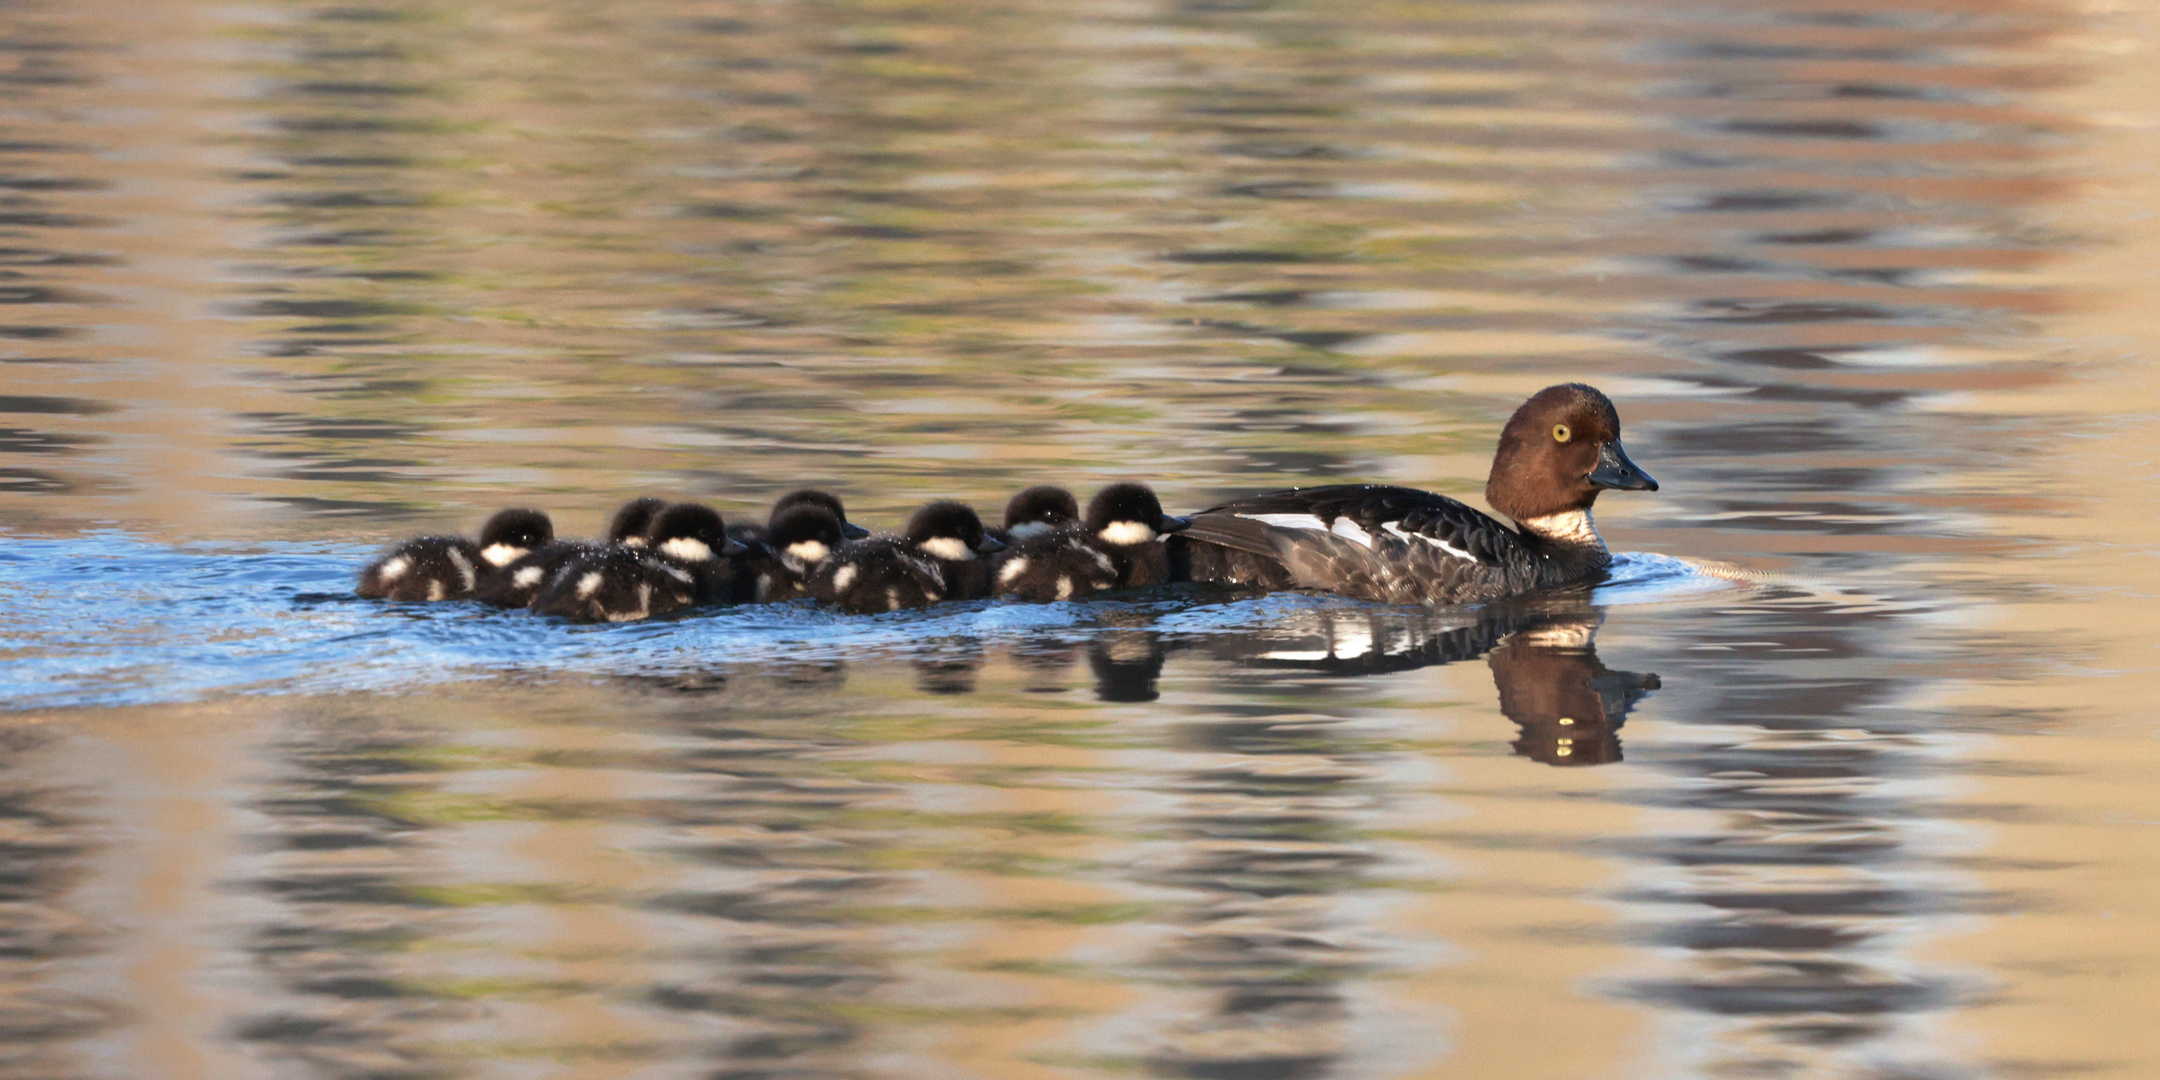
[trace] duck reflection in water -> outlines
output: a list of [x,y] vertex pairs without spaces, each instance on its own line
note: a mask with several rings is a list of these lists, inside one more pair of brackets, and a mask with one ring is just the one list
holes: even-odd
[[1631,708],[1661,686],[1658,675],[1609,669],[1598,658],[1593,639],[1603,615],[1578,593],[1488,605],[1467,614],[1475,621],[1462,624],[1460,614],[1392,610],[1315,612],[1268,635],[1217,642],[1213,650],[1242,665],[1272,669],[1301,669],[1348,677],[1371,676],[1484,658],[1490,667],[1503,713],[1521,729],[1512,746],[1516,754],[1553,766],[1605,765],[1623,758],[1618,732]]

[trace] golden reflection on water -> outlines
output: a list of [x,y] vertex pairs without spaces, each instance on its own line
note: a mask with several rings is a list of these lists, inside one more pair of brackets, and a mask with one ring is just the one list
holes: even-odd
[[[2140,4],[1783,2],[1774,5],[720,4],[15,7],[0,15],[9,131],[0,143],[0,523],[55,534],[113,522],[151,539],[372,538],[537,500],[583,531],[631,490],[703,495],[740,514],[797,481],[831,482],[874,524],[933,494],[994,502],[1025,482],[1148,475],[1176,506],[1309,477],[1395,479],[1475,498],[1495,424],[1519,395],[1565,375],[1611,390],[1663,494],[1600,507],[1616,547],[1716,559],[1782,575],[1751,592],[1584,614],[1597,642],[1335,614],[1203,641],[1137,620],[1083,641],[948,641],[891,659],[621,681],[529,672],[472,687],[15,714],[0,745],[0,1065],[20,1076],[836,1075],[2150,1076],[2160,1050],[2143,1016],[2159,976],[2152,744],[2152,236],[2155,12]],[[1594,742],[1558,730],[1594,700],[1608,721]],[[1431,631],[1403,654],[1352,646]]]

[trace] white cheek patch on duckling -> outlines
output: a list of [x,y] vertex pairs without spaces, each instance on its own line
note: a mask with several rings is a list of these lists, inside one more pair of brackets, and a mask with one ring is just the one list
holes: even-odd
[[999,585],[1008,585],[1025,573],[1029,565],[1028,560],[1022,556],[1008,561],[999,569],[997,580]]
[[1473,562],[1477,561],[1474,555],[1467,551],[1453,546],[1434,537],[1420,533],[1411,533],[1402,529],[1398,522],[1388,522],[1383,524],[1383,529],[1406,541],[1416,539],[1445,552],[1453,557]]
[[1144,523],[1133,521],[1117,521],[1109,524],[1096,534],[1106,543],[1123,546],[1142,544],[1152,541],[1157,537],[1156,530]]
[[585,574],[578,582],[576,586],[576,594],[579,599],[590,599],[600,588],[604,580],[603,574],[598,571],[592,571]]
[[917,544],[918,549],[936,558],[948,561],[967,561],[976,558],[976,553],[958,538],[946,537],[936,537]]
[[619,541],[622,546],[633,548],[644,548],[646,545],[646,539],[641,536],[628,536]]
[[503,567],[528,553],[528,549],[504,543],[495,543],[481,550],[481,557],[497,569]]
[[537,566],[529,566],[520,569],[514,573],[512,580],[515,586],[521,588],[530,588],[536,586],[541,581],[545,574],[544,568]]
[[1035,521],[1027,521],[1009,527],[1007,531],[1014,539],[1025,540],[1048,534],[1056,530],[1057,526],[1047,522]]
[[711,547],[702,541],[687,537],[676,537],[662,543],[658,549],[660,553],[685,562],[703,562],[711,560],[714,556]]
[[830,548],[819,540],[806,540],[789,545],[783,549],[783,555],[803,565],[815,564],[822,561],[830,555]]
[[470,560],[459,549],[451,548],[445,552],[449,559],[460,575],[464,592],[471,592],[476,582],[475,569]]
[[846,592],[855,581],[858,575],[858,569],[854,566],[844,566],[837,571],[833,579],[833,587],[836,592]]
[[382,582],[387,583],[393,582],[401,578],[411,567],[411,562],[407,557],[400,555],[388,559],[378,568],[378,577]]

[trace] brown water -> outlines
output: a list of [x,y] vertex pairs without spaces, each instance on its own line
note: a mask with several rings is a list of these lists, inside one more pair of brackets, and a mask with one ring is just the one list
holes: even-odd
[[[1458,1077],[2143,1078],[2160,1074],[2160,822],[2153,380],[2160,341],[2160,11],[2148,3],[1336,4],[1277,2],[81,5],[27,0],[0,15],[0,1077]],[[397,610],[341,599],[356,561],[381,540],[535,502],[582,534],[631,493],[703,498],[740,517],[801,482],[831,485],[873,526],[946,494],[992,508],[1024,483],[1146,477],[1175,510],[1289,482],[1384,479],[1477,499],[1496,427],[1522,395],[1568,377],[1603,386],[1662,492],[1600,503],[1623,572],[1607,589],[1481,611],[1414,613],[1306,597],[993,606],[866,621],[769,608],[638,627],[576,628],[456,606]],[[1745,567],[1739,584],[1658,555]]]

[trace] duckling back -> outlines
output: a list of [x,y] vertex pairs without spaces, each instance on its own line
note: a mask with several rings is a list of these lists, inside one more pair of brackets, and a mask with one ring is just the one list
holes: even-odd
[[471,597],[482,565],[479,546],[470,539],[456,536],[430,535],[411,538],[391,547],[362,569],[354,590],[360,598],[402,601],[436,601]]
[[1110,555],[1089,542],[1087,535],[1075,527],[1034,535],[992,556],[989,566],[992,593],[1034,602],[1049,602],[1073,599],[1119,587],[1119,568]]
[[536,613],[589,622],[635,621],[693,606],[701,600],[698,575],[646,550],[619,546],[583,552],[565,561],[543,585],[530,605]]
[[877,537],[844,545],[818,565],[808,581],[808,592],[820,601],[853,614],[867,614],[930,606],[948,598],[948,581],[938,560],[913,552],[903,539],[895,537]]

